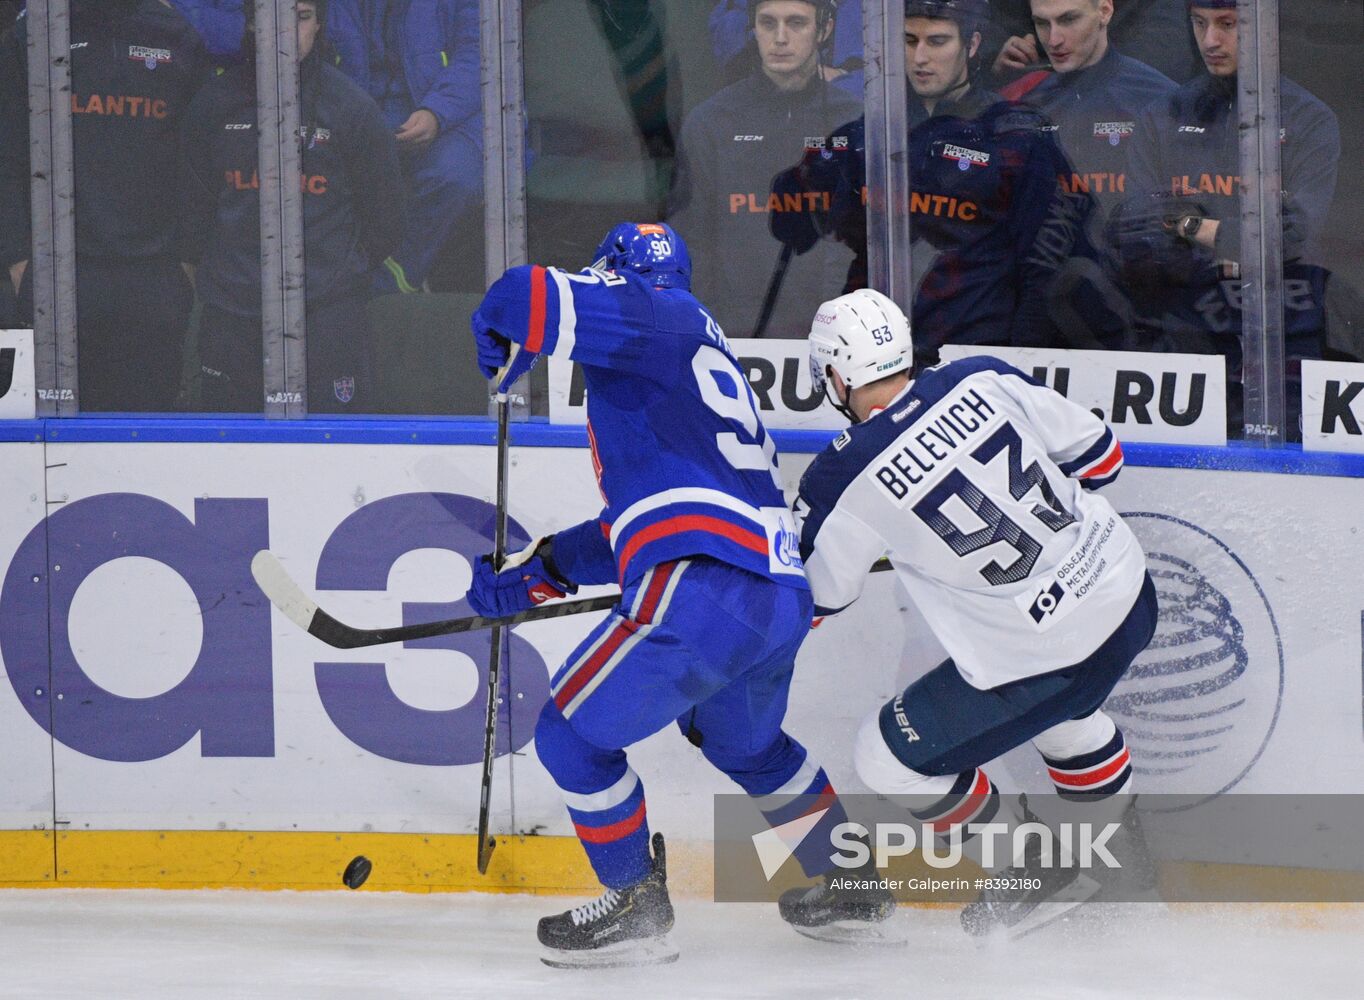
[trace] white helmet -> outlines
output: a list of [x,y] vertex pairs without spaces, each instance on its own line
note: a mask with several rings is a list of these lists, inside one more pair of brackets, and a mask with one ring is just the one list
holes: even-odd
[[852,390],[913,367],[913,349],[910,325],[902,310],[886,295],[865,287],[826,302],[816,312],[809,336],[809,362],[813,387],[823,391],[837,409],[853,420],[852,414],[829,389],[826,371],[830,366]]

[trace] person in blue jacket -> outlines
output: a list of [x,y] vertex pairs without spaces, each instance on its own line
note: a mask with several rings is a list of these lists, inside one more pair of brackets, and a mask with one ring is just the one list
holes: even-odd
[[244,0],[168,0],[192,24],[201,37],[210,56],[219,60],[234,61],[241,57],[243,35],[245,24]]
[[[164,194],[174,188],[178,133],[193,97],[208,77],[209,66],[200,37],[179,13],[159,0],[73,0],[70,7],[71,111],[74,158],[78,404],[82,411],[165,411],[177,408],[193,292],[175,254],[175,202]],[[33,318],[30,133],[27,72],[28,17],[23,17],[0,38],[0,273],[8,277],[18,295],[20,320],[27,326]]]
[[[395,144],[373,100],[323,56],[326,0],[298,0],[302,152],[301,188],[303,199],[308,406],[312,412],[372,412],[377,406],[366,307],[372,270],[397,244],[403,225],[402,181]],[[183,260],[194,268],[198,295],[203,305],[198,336],[202,407],[208,411],[259,412],[265,403],[262,359],[259,165],[253,37],[243,41],[245,61],[214,78],[193,101],[182,139],[178,246]]]
[[[1228,361],[1228,431],[1238,434],[1242,428],[1241,366],[1242,362],[1240,157],[1239,153],[1237,0],[1189,0],[1190,19],[1207,71],[1147,109],[1139,119],[1128,172],[1130,195],[1109,222],[1109,235],[1123,261],[1125,276],[1135,295],[1144,297],[1150,349],[1223,355]],[[1297,359],[1321,357],[1323,273],[1318,245],[1335,192],[1342,144],[1337,117],[1325,104],[1289,79],[1280,79],[1283,230],[1285,351],[1292,379]],[[1289,439],[1299,434],[1300,389],[1291,383],[1286,393],[1289,426],[1282,430]]]
[[[483,152],[479,20],[479,0],[331,0],[328,35],[338,55],[338,66],[377,101],[386,123],[396,137],[408,190],[410,223],[398,248],[387,258],[376,280],[379,291],[415,292],[421,290],[455,225],[482,204]],[[481,218],[474,220],[477,232],[483,231]]]

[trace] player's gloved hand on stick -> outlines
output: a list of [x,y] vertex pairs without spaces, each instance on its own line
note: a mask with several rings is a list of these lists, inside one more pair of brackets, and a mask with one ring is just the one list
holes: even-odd
[[510,356],[511,341],[501,335],[490,326],[480,313],[475,312],[471,318],[471,327],[476,343],[478,367],[485,378],[493,378],[501,368],[507,364]]
[[563,578],[552,560],[552,535],[535,541],[525,549],[507,558],[500,571],[492,566],[492,556],[484,556],[474,565],[473,581],[465,597],[476,614],[488,618],[507,617],[548,601],[576,593],[577,585]]
[[505,366],[505,370],[496,388],[497,392],[504,393],[521,377],[530,371],[540,356],[520,348],[514,348],[511,341],[494,330],[478,312],[471,317],[471,327],[476,342],[478,367],[486,378],[494,378]]

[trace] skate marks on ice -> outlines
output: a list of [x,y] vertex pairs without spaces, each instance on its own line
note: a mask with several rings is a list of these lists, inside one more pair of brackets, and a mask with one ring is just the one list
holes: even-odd
[[1364,907],[1181,906],[1169,914],[1153,904],[1109,905],[1101,922],[1064,918],[1020,940],[977,942],[961,932],[956,909],[902,908],[893,919],[909,939],[902,948],[853,947],[803,939],[782,922],[774,905],[680,901],[671,940],[681,951],[677,963],[640,969],[558,970],[542,965],[534,932],[538,918],[574,900],[512,895],[49,889],[0,892],[0,997],[98,997],[102,1000],[197,1000],[201,998],[331,1000],[471,998],[504,1000],[632,997],[743,1000],[800,997],[1031,1000],[1174,997],[1191,1000],[1276,996],[1357,997],[1364,964],[1357,944],[1364,929]]

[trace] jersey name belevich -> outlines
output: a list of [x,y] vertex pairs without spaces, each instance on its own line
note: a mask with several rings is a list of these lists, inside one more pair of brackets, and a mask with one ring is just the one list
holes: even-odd
[[895,501],[902,501],[911,494],[911,487],[919,485],[964,445],[984,436],[976,433],[985,429],[998,413],[977,389],[972,388],[938,404],[905,432],[872,468],[870,475]]
[[1144,581],[1145,559],[1133,534],[1106,499],[1092,490],[1114,479],[1122,465],[1121,444],[1100,418],[1015,369],[992,358],[970,358],[926,369],[890,404],[857,425],[820,455],[803,475],[796,515],[801,527],[801,551],[818,612],[834,613],[858,599],[869,564],[887,554],[905,589],[967,682],[983,690],[1081,662],[1112,634],[1131,609]]

